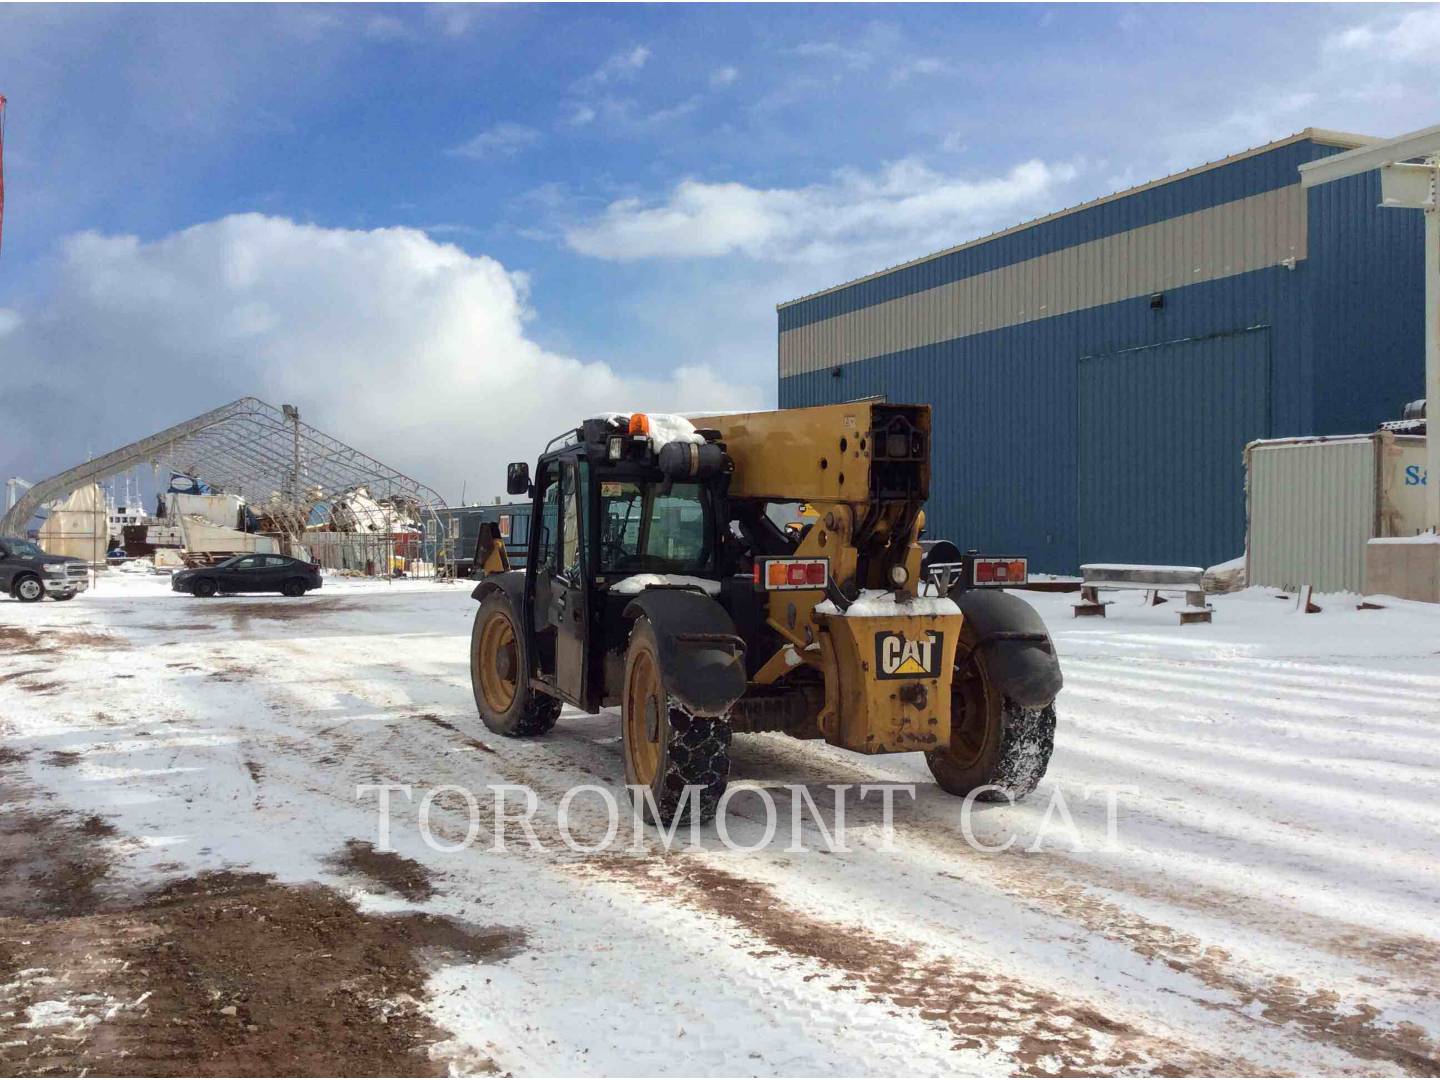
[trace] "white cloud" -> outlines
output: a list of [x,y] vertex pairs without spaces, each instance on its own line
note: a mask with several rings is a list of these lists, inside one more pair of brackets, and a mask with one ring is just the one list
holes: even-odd
[[365,36],[374,40],[385,41],[405,40],[412,36],[408,26],[401,20],[393,16],[380,14],[368,17],[362,24],[362,32]]
[[582,81],[592,85],[600,85],[632,78],[644,67],[651,55],[650,49],[644,45],[637,45],[630,49],[615,53]]
[[716,90],[734,84],[738,79],[740,74],[737,68],[733,66],[724,66],[711,72],[709,79],[710,86]]
[[1433,62],[1440,53],[1440,9],[1430,8],[1412,11],[1401,16],[1389,15],[1333,33],[1323,42],[1323,51],[1334,56],[1352,54],[1389,60]]
[[919,57],[904,61],[897,67],[892,77],[892,82],[898,84],[917,76],[934,76],[947,73],[950,69],[943,61],[932,57]]
[[1075,178],[1074,167],[1031,160],[1002,175],[975,179],[944,175],[913,159],[902,159],[872,175],[845,170],[828,183],[793,189],[758,189],[739,183],[684,180],[662,201],[648,203],[634,197],[613,202],[598,219],[569,229],[566,240],[576,252],[614,260],[743,256],[775,262],[826,262],[863,256],[868,258],[909,257],[940,248],[1056,207],[1060,189]]
[[803,58],[841,64],[852,69],[861,70],[869,67],[873,63],[874,57],[868,49],[844,45],[831,41],[822,42],[804,42],[794,47],[793,54]]
[[438,26],[443,34],[448,37],[457,37],[465,35],[474,23],[480,5],[453,3],[430,4],[426,10],[430,20]]
[[527,335],[526,280],[486,256],[473,256],[410,228],[346,231],[248,213],[208,222],[153,241],[91,232],[70,237],[62,245],[55,279],[2,340],[8,392],[0,401],[0,459],[37,472],[71,466],[87,446],[99,452],[245,394],[298,404],[307,420],[456,498],[464,482],[472,495],[500,492],[505,461],[534,456],[549,436],[600,410],[638,408],[662,410],[748,407],[763,395],[677,358],[672,375],[650,379],[545,350]]
[[510,122],[502,122],[454,147],[447,152],[452,155],[476,159],[514,156],[521,151],[537,145],[543,139],[540,132],[524,125]]

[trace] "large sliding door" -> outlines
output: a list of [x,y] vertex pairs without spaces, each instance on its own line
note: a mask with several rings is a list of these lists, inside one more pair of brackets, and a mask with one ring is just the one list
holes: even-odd
[[1243,553],[1245,527],[1243,449],[1247,442],[1269,435],[1269,328],[1258,327],[1221,335],[1175,341],[1080,359],[1079,373],[1079,530],[1081,563],[1142,563],[1212,565]]

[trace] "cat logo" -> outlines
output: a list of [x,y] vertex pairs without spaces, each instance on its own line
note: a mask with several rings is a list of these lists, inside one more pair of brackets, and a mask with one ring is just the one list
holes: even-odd
[[935,678],[939,675],[939,664],[943,654],[943,634],[931,630],[921,639],[909,640],[900,632],[885,632],[875,635],[877,678],[886,679]]

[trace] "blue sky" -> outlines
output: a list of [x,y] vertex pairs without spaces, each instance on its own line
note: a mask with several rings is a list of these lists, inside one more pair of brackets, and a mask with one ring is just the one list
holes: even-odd
[[311,417],[454,494],[495,483],[510,445],[570,424],[574,409],[769,404],[775,393],[775,302],[1314,125],[1388,136],[1440,120],[1432,67],[1440,40],[1440,11],[1406,6],[683,6],[679,5],[154,7],[0,7],[0,92],[9,96],[4,247],[0,260],[0,362],[22,389],[0,394],[0,473],[42,474],[244,393],[295,398]]

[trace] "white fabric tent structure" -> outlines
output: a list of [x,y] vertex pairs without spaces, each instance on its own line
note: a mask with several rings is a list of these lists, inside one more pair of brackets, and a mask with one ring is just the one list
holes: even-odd
[[101,486],[92,483],[77,489],[56,505],[38,530],[38,543],[47,554],[80,558],[94,565],[104,565],[109,542],[109,529],[106,499]]

